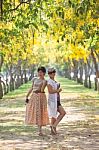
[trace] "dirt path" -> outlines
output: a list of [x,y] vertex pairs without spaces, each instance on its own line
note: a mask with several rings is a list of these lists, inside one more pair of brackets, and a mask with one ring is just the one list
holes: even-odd
[[[51,136],[50,134],[50,130],[49,126],[43,129],[45,136],[41,137],[38,136],[37,131],[37,127],[33,126],[25,126],[24,122],[25,112],[25,106],[24,102],[25,98],[25,94],[28,89],[31,85],[30,86],[31,83],[24,85],[19,89],[6,97],[1,101],[0,102],[0,150],[99,150],[99,125],[99,100],[94,100],[96,93],[92,91],[94,90],[89,90],[83,87],[83,85],[80,85],[75,82],[63,78],[59,78],[60,81],[62,85],[63,91],[61,96],[62,100],[62,104],[66,110],[67,114],[61,122],[58,127],[58,132],[59,134],[55,136]],[[83,99],[78,99],[81,98]]]
[[93,107],[92,104],[93,100],[80,100],[74,99],[68,100],[68,96],[67,95],[67,99],[62,99],[62,103],[64,106],[67,113],[67,114],[59,125],[58,128],[58,132],[59,134],[55,136],[51,136],[50,133],[49,126],[43,129],[45,134],[45,136],[40,138],[37,134],[37,127],[28,127],[24,126],[24,115],[25,109],[24,102],[24,98],[13,99],[9,101],[5,100],[5,102],[1,103],[0,116],[0,150],[99,150],[99,144],[98,146],[99,141],[98,126],[98,114],[97,109],[95,106],[98,102],[98,100],[94,100],[94,105]]

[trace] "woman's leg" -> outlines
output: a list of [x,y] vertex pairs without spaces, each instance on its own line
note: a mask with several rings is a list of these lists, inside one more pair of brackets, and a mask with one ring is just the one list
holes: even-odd
[[56,129],[54,132],[52,128],[52,127],[56,120],[57,119],[52,117],[51,120],[51,127],[50,125],[51,129],[51,134],[55,134]]
[[43,135],[42,130],[42,126],[38,126],[39,134],[40,136]]
[[57,119],[52,117],[51,120],[51,127],[55,122],[56,120]]
[[53,127],[56,127],[65,115],[66,113],[63,107],[61,106],[60,105],[58,109],[59,115],[60,116],[58,116],[56,121],[54,122]]

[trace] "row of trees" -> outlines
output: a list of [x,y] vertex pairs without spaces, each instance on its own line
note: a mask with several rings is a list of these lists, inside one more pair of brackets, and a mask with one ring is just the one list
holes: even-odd
[[[3,94],[8,92],[17,88],[22,84],[27,82],[27,76],[30,80],[33,76],[34,71],[37,66],[42,64],[47,66],[52,65],[57,63],[57,66],[63,66],[63,70],[66,72],[65,76],[70,78],[70,71],[74,72],[74,76],[73,79],[79,81],[77,82],[83,83],[82,75],[84,70],[85,76],[84,86],[91,88],[90,76],[92,73],[93,68],[96,75],[95,85],[95,89],[97,90],[97,86],[99,75],[99,29],[98,31],[99,26],[98,9],[99,7],[98,0],[46,0],[35,0],[37,1],[31,0],[1,0],[0,3],[0,68],[1,76],[5,74],[5,81],[1,81],[0,77],[0,98],[2,98]],[[2,90],[2,86],[3,86],[5,90]],[[87,82],[89,78],[89,84]],[[79,76],[77,75],[79,71]]]
[[[85,78],[84,85],[87,87],[91,88],[91,85],[90,76],[93,72],[96,76],[95,81],[95,90],[97,90],[99,86],[98,84],[99,76],[99,26],[99,13],[98,9],[99,5],[98,1],[90,0],[91,1],[86,0],[82,1],[73,0],[66,2],[68,1],[57,1],[57,3],[56,7],[53,12],[53,20],[51,17],[51,30],[55,32],[52,33],[55,34],[57,38],[57,42],[63,41],[62,45],[60,49],[63,54],[62,59],[63,57],[64,64],[66,63],[68,65],[64,65],[64,67],[66,74],[67,72],[66,77],[72,78],[71,77],[70,75],[71,71],[75,73],[74,74],[73,79],[79,81],[77,82],[83,83],[83,72],[84,70]],[[87,82],[89,79],[89,83]],[[79,72],[79,77],[78,75]]]
[[[41,56],[40,55],[42,50],[36,52],[36,46],[34,50],[33,46],[36,42],[36,36],[40,37],[38,30],[38,26],[40,26],[40,11],[39,6],[40,8],[40,2],[25,1],[7,0],[4,0],[0,1],[0,19],[1,17],[0,26],[0,71],[1,75],[0,80],[0,98],[2,98],[4,94],[5,94],[17,88],[21,85],[26,82],[33,77],[35,68],[40,62],[39,60]],[[39,18],[38,16],[39,13]],[[35,35],[35,40],[34,38]]]

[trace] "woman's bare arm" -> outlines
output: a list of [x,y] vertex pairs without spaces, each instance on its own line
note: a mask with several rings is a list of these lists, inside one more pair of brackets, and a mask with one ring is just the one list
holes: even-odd
[[26,96],[27,99],[31,93],[33,89],[33,87],[31,87],[28,92]]
[[26,96],[26,98],[27,100],[32,91],[33,89],[34,81],[33,79],[32,85],[28,92]]
[[50,94],[58,93],[62,91],[62,89],[53,89],[53,87],[49,84],[47,85],[48,91]]

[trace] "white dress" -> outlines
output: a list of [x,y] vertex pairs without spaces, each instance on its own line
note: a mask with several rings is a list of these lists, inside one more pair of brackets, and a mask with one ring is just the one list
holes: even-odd
[[[57,118],[57,93],[51,94],[49,92],[48,97],[48,113],[50,118],[51,118],[54,117],[52,118]],[[49,79],[47,82],[47,84],[52,86],[54,88],[52,89],[57,89],[57,82],[53,81],[55,80]]]

